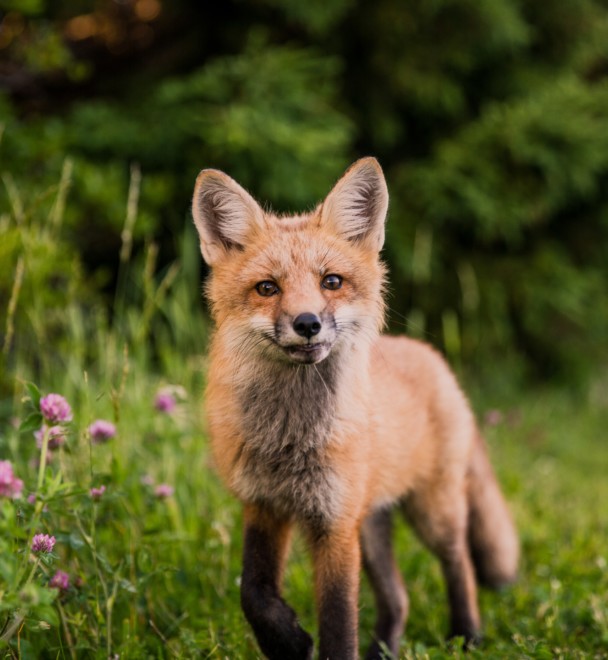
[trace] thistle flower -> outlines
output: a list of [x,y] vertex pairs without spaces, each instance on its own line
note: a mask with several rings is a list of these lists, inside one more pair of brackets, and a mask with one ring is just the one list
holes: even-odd
[[116,426],[109,421],[98,419],[91,424],[88,429],[91,436],[91,441],[96,444],[101,444],[106,442],[116,435]]
[[93,500],[97,501],[101,499],[106,490],[106,486],[105,485],[101,485],[101,486],[97,488],[95,487],[91,488],[90,491],[90,495]]
[[56,449],[64,444],[65,444],[66,437],[65,430],[59,425],[48,427],[44,424],[39,430],[34,432],[37,447],[41,450],[45,432],[48,432],[48,448],[52,450]]
[[56,588],[61,591],[66,591],[69,589],[70,585],[69,575],[63,571],[58,570],[49,582],[49,587]]
[[46,534],[38,534],[33,537],[32,544],[31,548],[33,553],[38,554],[46,554],[52,552],[55,544],[56,540],[54,536],[50,536]]
[[51,424],[66,423],[72,420],[72,411],[70,406],[64,397],[58,394],[52,393],[44,397],[40,401],[40,410],[44,418]]
[[0,461],[0,497],[20,498],[23,487],[23,481],[14,476],[12,465],[10,461]]
[[166,483],[162,483],[155,487],[154,492],[157,498],[161,499],[165,499],[172,496],[174,492],[174,488]]

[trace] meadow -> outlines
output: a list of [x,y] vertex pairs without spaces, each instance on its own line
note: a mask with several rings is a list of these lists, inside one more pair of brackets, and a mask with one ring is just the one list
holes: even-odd
[[[199,260],[194,234],[186,222],[177,262],[157,267],[158,246],[150,235],[136,250],[132,243],[140,181],[135,171],[127,200],[114,299],[109,308],[82,294],[76,264],[65,253],[62,234],[70,180],[69,166],[58,183],[41,197],[52,202],[43,214],[39,200],[24,200],[5,174],[11,209],[0,218],[5,246],[13,240],[18,249],[3,256],[3,268],[11,267],[11,294],[3,301],[2,396],[0,415],[0,651],[3,658],[260,658],[239,606],[241,523],[239,506],[220,484],[210,462],[204,421],[205,346],[211,327],[200,301]],[[481,377],[472,368],[462,374],[520,531],[523,551],[520,580],[500,593],[481,593],[485,638],[480,647],[465,654],[471,658],[608,658],[608,457],[603,440],[608,423],[608,397],[604,380],[585,390],[531,386],[519,390],[504,383],[499,367]],[[448,614],[438,564],[402,523],[396,527],[399,562],[409,589],[412,608],[400,658],[466,657],[458,644],[444,641]],[[308,629],[315,631],[310,564],[303,541],[296,537],[286,578],[286,595]],[[364,579],[361,596],[361,645],[369,643],[374,615],[370,590]],[[58,275],[54,258],[64,265]]]

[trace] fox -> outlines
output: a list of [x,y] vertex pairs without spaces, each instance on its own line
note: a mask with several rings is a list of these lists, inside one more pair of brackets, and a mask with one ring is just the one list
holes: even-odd
[[223,482],[243,505],[243,551],[240,590],[241,607],[263,654],[272,660],[312,659],[315,646],[312,636],[301,627],[296,613],[282,596],[283,577],[294,527],[300,531],[312,555],[319,658],[349,660],[358,657],[358,604],[361,566],[369,578],[378,615],[366,658],[397,657],[410,602],[392,544],[393,510],[400,510],[424,544],[437,556],[446,582],[451,635],[475,644],[482,635],[476,585],[498,588],[516,580],[519,556],[518,534],[470,406],[452,371],[437,350],[413,337],[384,335],[386,268],[381,258],[389,198],[383,171],[375,157],[356,160],[313,211],[281,216],[262,206],[230,176],[216,169],[203,169],[195,183],[192,211],[203,258],[210,270],[204,287],[215,327],[210,341],[206,393],[206,414],[213,460]]

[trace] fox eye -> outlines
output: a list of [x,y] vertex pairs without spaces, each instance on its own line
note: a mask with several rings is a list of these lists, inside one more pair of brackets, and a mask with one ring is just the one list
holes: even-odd
[[329,274],[324,277],[321,284],[323,288],[330,290],[336,290],[342,287],[342,277],[336,274]]
[[265,297],[273,296],[279,292],[279,288],[273,281],[265,280],[267,281],[262,281],[256,284],[255,288],[258,294]]

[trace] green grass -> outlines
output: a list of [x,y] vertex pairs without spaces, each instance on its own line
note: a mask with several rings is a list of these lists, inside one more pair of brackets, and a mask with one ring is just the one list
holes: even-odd
[[[153,410],[153,396],[162,379],[130,370],[121,401],[117,437],[104,445],[91,447],[83,428],[96,416],[112,417],[109,396],[83,380],[84,401],[77,410],[68,444],[51,460],[45,488],[47,509],[34,530],[28,529],[35,510],[23,500],[2,502],[2,590],[10,596],[1,607],[3,622],[17,611],[25,613],[24,627],[9,640],[10,653],[31,657],[81,657],[172,657],[259,658],[253,638],[240,612],[238,584],[241,548],[239,507],[225,491],[210,466],[199,408],[200,386],[170,416]],[[503,424],[485,429],[495,463],[517,519],[524,549],[520,582],[500,593],[480,594],[486,641],[468,657],[605,658],[608,641],[608,607],[607,546],[608,459],[602,439],[608,416],[605,410],[594,408],[558,391],[524,395]],[[443,583],[436,562],[401,523],[397,527],[398,558],[410,592],[411,610],[402,658],[460,657],[462,653],[442,641],[447,622]],[[308,628],[315,629],[310,563],[302,540],[296,539],[286,580],[286,594]],[[29,592],[12,577],[9,557],[13,557],[15,571],[28,562],[25,542],[32,531],[45,531],[58,537],[55,555],[48,567],[40,567]],[[34,492],[36,475],[30,464],[36,453],[31,434],[4,428],[2,446],[29,490]],[[364,581],[361,600],[361,643],[367,644],[374,620],[370,590]],[[48,578],[58,569],[67,571],[74,586],[48,605]],[[175,486],[174,496],[160,501],[141,479],[146,476]],[[108,488],[99,504],[94,504],[87,493],[90,486],[103,484]]]
[[[15,226],[11,216],[3,220],[24,248],[14,254],[24,260],[23,289],[2,310],[4,327],[15,326],[11,345],[2,352],[0,427],[0,459],[9,460],[25,485],[21,500],[0,499],[0,651],[3,657],[42,658],[258,658],[260,653],[239,608],[241,510],[219,482],[211,466],[204,429],[203,395],[207,323],[193,302],[199,291],[190,235],[185,233],[181,263],[156,273],[152,249],[123,261],[113,318],[80,295],[76,285],[48,295],[28,289],[28,279],[44,269],[38,239],[43,221],[33,216]],[[476,411],[500,408],[504,421],[483,429],[521,533],[523,552],[520,582],[500,593],[481,593],[485,638],[481,647],[466,654],[470,658],[608,658],[608,453],[605,448],[608,408],[600,387],[589,398],[557,390],[530,390],[506,397],[491,394],[496,389],[470,379]],[[397,555],[410,592],[411,610],[401,658],[463,658],[462,650],[443,641],[448,611],[438,564],[402,523],[397,525]],[[18,430],[34,408],[35,390],[24,383],[35,379],[42,393],[57,392],[67,397],[75,412],[65,447],[52,452],[42,489],[37,487],[39,453],[30,429]],[[310,563],[303,541],[296,537],[286,578],[286,595],[308,629],[315,632]],[[374,616],[370,589],[363,580],[360,604],[362,650],[369,642]],[[58,540],[52,555],[35,564],[28,548],[33,533],[52,533]],[[104,445],[91,445],[87,427],[96,417],[114,421],[118,435]],[[185,392],[174,412],[166,415],[153,408],[156,391],[171,384]],[[58,569],[67,572],[72,586],[64,593],[47,584]],[[154,484],[173,485],[175,494],[162,500],[154,495]],[[60,253],[60,234],[50,229],[44,240]],[[99,502],[92,501],[89,488],[104,485],[108,488]],[[28,494],[37,493],[37,504],[26,501]]]

